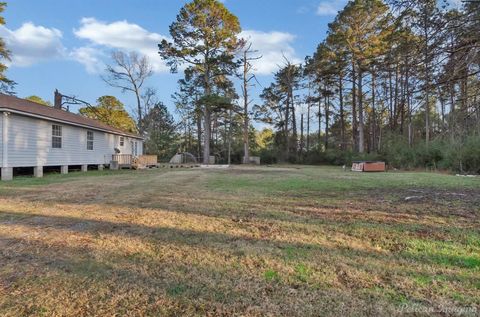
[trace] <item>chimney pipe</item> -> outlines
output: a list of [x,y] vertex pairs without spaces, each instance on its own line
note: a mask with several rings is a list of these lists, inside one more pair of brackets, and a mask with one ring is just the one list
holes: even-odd
[[54,108],[57,109],[62,110],[62,96],[58,91],[58,89],[56,89],[54,93]]

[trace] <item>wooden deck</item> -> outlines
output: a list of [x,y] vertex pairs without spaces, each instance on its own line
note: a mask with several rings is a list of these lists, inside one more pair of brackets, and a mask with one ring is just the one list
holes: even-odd
[[139,169],[151,167],[155,167],[157,166],[158,160],[157,155],[141,155],[133,158],[132,163],[132,167],[136,169]]
[[156,155],[146,155],[134,156],[130,154],[115,154],[111,155],[107,155],[105,158],[105,164],[111,164],[111,162],[117,162],[114,164],[120,168],[130,168],[139,169],[157,166],[158,159]]

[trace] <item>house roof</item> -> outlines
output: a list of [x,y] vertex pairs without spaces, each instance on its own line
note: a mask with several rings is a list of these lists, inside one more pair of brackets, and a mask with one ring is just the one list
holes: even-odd
[[0,110],[7,109],[15,112],[19,112],[27,116],[40,117],[53,121],[58,121],[63,123],[85,127],[97,130],[106,131],[114,134],[127,136],[135,138],[142,138],[140,135],[126,132],[103,123],[94,119],[87,118],[81,115],[47,106],[31,101],[4,94],[0,94]]

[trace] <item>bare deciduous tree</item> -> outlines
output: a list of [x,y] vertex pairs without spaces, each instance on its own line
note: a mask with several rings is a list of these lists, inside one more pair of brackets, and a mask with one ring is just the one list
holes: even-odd
[[146,56],[142,56],[134,52],[126,53],[119,51],[114,51],[112,54],[112,65],[106,65],[105,73],[101,78],[109,85],[116,88],[120,88],[124,92],[128,91],[135,94],[137,105],[136,113],[138,128],[141,135],[144,131],[142,125],[142,121],[144,113],[142,102],[142,96],[141,89],[145,82],[145,80],[153,74],[151,64]]
[[145,114],[149,112],[152,108],[160,102],[158,98],[156,89],[155,89],[151,87],[147,87],[141,97],[143,103],[142,112]]
[[242,84],[243,106],[243,140],[244,154],[243,163],[247,164],[250,162],[249,153],[249,130],[250,126],[249,119],[249,104],[253,101],[249,99],[249,86],[252,86],[251,81],[256,79],[256,77],[253,73],[254,70],[252,62],[258,60],[262,58],[262,56],[258,56],[252,57],[251,54],[256,54],[259,52],[251,49],[252,44],[250,43],[242,52],[242,56],[241,60],[242,66]]

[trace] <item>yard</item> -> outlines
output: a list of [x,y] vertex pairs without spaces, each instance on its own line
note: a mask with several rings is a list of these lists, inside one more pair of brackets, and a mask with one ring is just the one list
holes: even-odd
[[399,315],[406,312],[474,315],[480,311],[480,179],[429,173],[400,172],[373,174],[354,173],[335,167],[272,166],[255,168],[237,167],[228,170],[170,169],[135,171],[72,173],[68,175],[49,175],[42,179],[20,178],[0,185],[0,316],[62,316],[243,315],[299,316],[320,315]]

